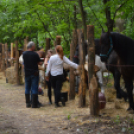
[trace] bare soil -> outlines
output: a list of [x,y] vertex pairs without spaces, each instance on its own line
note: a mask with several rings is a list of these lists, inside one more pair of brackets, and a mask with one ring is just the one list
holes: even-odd
[[47,92],[45,89],[45,95],[43,96],[39,96],[39,99],[44,105],[45,106],[39,109],[26,108],[25,106],[24,85],[21,86],[13,85],[6,83],[6,80],[2,73],[0,73],[0,134],[130,134],[128,133],[134,134],[134,116],[133,114],[129,114],[125,111],[128,105],[124,102],[125,107],[121,109],[115,109],[114,106],[114,102],[107,102],[106,108],[100,112],[101,116],[97,117],[93,117],[89,115],[89,109],[88,107],[84,108],[77,108],[75,104],[75,101],[68,101],[66,105],[66,107],[56,108],[55,108],[53,103],[53,105],[48,105],[48,99],[46,93]]

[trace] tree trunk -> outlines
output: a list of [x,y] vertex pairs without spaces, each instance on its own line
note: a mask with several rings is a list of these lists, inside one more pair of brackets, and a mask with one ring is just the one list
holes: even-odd
[[88,78],[89,88],[89,92],[90,108],[90,114],[93,115],[98,115],[99,113],[99,109],[98,111],[99,106],[98,97],[98,89],[97,82],[95,77],[93,77],[95,73],[94,71],[95,59],[95,51],[94,36],[94,27],[93,25],[89,25],[87,26],[87,30],[88,46]]
[[78,63],[82,66],[82,70],[80,72],[80,76],[79,91],[78,95],[79,99],[79,105],[78,103],[79,106],[77,107],[84,107],[86,104],[86,90],[87,86],[86,81],[86,73],[84,68],[85,60],[85,54],[84,49],[85,51],[84,46],[85,48],[84,37],[81,29],[80,31],[79,29],[78,33],[78,37],[79,51],[79,58],[80,62]]
[[[107,27],[109,32],[112,32],[113,30],[114,25],[114,21],[111,17],[111,13],[110,8],[109,6],[106,6],[105,11],[107,21],[106,24]],[[108,4],[106,3],[110,1],[111,0],[103,0],[104,5]]]
[[19,86],[20,83],[19,78],[19,58],[18,45],[18,41],[15,41],[15,52],[16,58],[15,56],[16,64],[16,68],[15,66],[16,72],[16,82]]
[[[69,78],[70,82],[70,86],[69,99],[71,100],[75,99],[75,80],[74,69],[72,68],[70,68],[70,80]],[[78,44],[77,30],[74,30],[73,32],[73,36],[70,46],[70,60],[73,61],[74,56],[77,44]]]
[[81,13],[82,21],[84,32],[84,38],[86,41],[87,37],[87,31],[86,18],[86,13],[83,8],[82,0],[79,0],[80,11]]

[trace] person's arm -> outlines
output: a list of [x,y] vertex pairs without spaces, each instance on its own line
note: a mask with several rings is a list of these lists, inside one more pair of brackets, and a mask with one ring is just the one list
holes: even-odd
[[45,76],[49,76],[49,73],[51,69],[51,59],[50,57],[49,61],[46,71]]
[[68,64],[72,67],[76,69],[78,68],[78,65],[69,60],[68,58],[64,56],[63,59],[64,62]]
[[38,54],[36,52],[37,56],[37,63],[38,65],[42,65],[42,63]]
[[45,68],[48,64],[48,61],[49,59],[50,58],[46,57],[44,62]]

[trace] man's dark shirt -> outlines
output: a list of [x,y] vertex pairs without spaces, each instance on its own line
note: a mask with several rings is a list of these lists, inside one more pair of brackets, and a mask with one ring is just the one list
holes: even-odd
[[24,64],[25,76],[29,76],[34,74],[34,73],[38,71],[38,62],[40,62],[40,60],[39,56],[36,52],[30,51],[25,51],[23,54]]

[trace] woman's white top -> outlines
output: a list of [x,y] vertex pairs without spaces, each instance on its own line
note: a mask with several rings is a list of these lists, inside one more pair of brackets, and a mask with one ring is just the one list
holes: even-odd
[[52,76],[62,75],[63,73],[63,64],[64,62],[68,64],[72,67],[76,69],[78,68],[78,65],[70,61],[67,57],[63,56],[63,61],[58,54],[55,55],[51,56],[49,60],[49,61],[45,75],[48,76],[49,75],[49,71],[50,72]]

